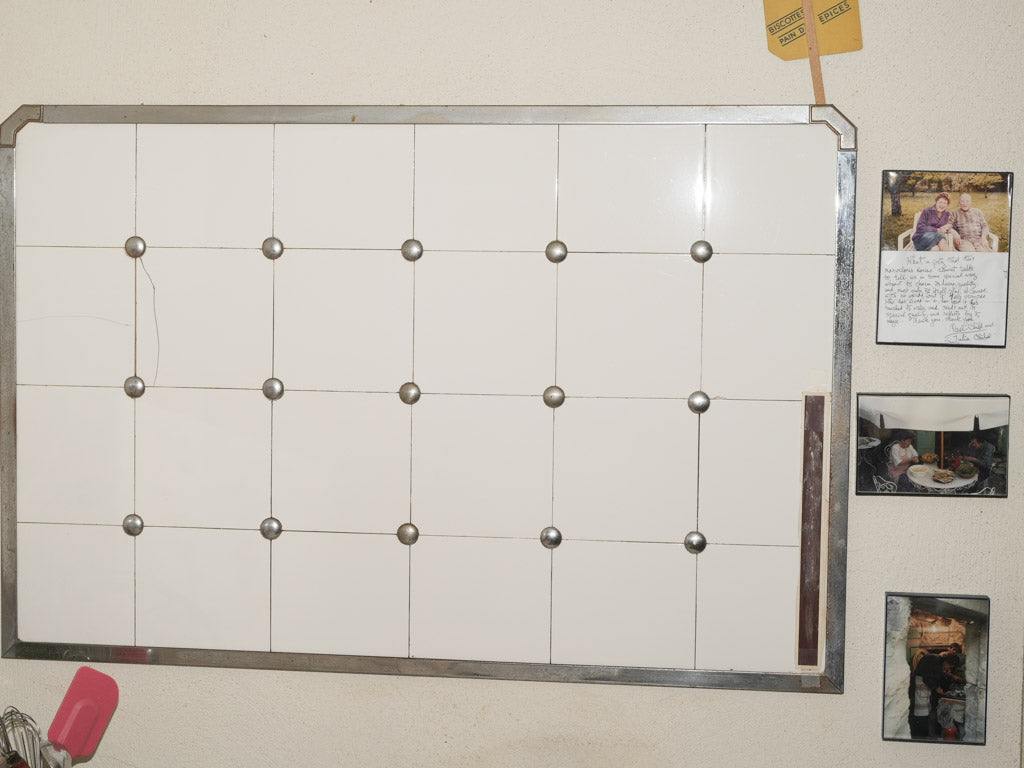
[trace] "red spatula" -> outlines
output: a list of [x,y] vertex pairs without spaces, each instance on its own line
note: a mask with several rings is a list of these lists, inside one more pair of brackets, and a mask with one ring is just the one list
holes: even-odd
[[90,755],[94,752],[116,708],[118,701],[118,688],[114,679],[89,667],[81,667],[76,673],[48,731],[48,738],[55,750],[66,752],[70,759],[65,762]]

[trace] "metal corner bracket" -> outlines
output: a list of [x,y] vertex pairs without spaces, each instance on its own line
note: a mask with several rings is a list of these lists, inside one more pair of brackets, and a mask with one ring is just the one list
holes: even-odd
[[833,105],[813,105],[809,107],[810,123],[818,123],[825,124],[838,135],[838,150],[843,151],[856,151],[857,147],[856,126]]
[[15,146],[16,135],[28,122],[40,122],[43,118],[41,105],[23,105],[17,109],[5,120],[0,125],[0,147],[10,148]]

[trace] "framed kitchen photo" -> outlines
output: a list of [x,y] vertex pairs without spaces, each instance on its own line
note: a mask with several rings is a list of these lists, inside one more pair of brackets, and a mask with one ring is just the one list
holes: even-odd
[[984,745],[986,741],[987,685],[990,599],[982,596],[887,593],[883,719],[882,740]]
[[876,342],[883,344],[900,344],[1005,348],[1006,344],[1008,276],[1010,262],[1012,173],[888,170],[883,172]]
[[857,394],[857,455],[856,492],[859,496],[876,494],[1007,497],[1007,463],[1010,437],[1009,424],[1010,399],[1008,395],[884,394]]

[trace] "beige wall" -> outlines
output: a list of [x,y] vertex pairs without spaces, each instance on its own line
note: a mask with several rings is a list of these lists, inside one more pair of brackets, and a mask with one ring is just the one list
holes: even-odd
[[[200,764],[404,766],[888,766],[928,760],[930,766],[1017,766],[1020,759],[1023,604],[1020,570],[1024,461],[1011,463],[1010,499],[850,499],[846,694],[830,696],[174,668],[104,667],[119,681],[123,699],[94,765],[167,766],[180,754]],[[344,104],[734,104],[806,103],[813,98],[806,62],[781,62],[767,52],[759,0],[256,0],[122,0],[0,0],[0,119],[23,103]],[[862,1],[865,50],[824,60],[826,95],[860,128],[853,391],[1006,392],[1012,396],[1012,423],[1023,429],[1024,268],[1011,269],[1009,342],[1006,351],[875,346],[874,327],[881,170],[890,167],[1020,171],[1024,165],[1024,4],[1017,0],[956,3],[945,0]],[[884,594],[886,590],[987,594],[992,600],[988,745],[980,748],[881,742]],[[75,668],[73,664],[1,661],[0,704],[13,703],[48,722]]]

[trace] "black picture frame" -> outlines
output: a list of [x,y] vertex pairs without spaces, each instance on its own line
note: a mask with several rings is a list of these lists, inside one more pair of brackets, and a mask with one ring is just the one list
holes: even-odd
[[987,704],[991,603],[988,596],[886,592],[882,730],[883,741],[984,746],[987,738]]
[[869,495],[956,498],[968,496],[983,498],[1007,498],[1010,437],[1010,396],[1006,394],[872,393],[856,394],[856,463],[854,477],[855,495]]
[[[876,307],[876,343],[898,345],[1005,348],[1008,331],[1008,297],[1010,258],[1013,173],[981,171],[931,171],[890,169],[882,171],[877,302]],[[946,196],[945,226],[955,226],[934,246],[918,239],[918,217],[937,205],[940,196]],[[989,236],[983,237],[975,231],[976,214],[957,214],[962,195],[968,197],[967,207],[981,212]],[[967,236],[976,234],[974,246]]]

